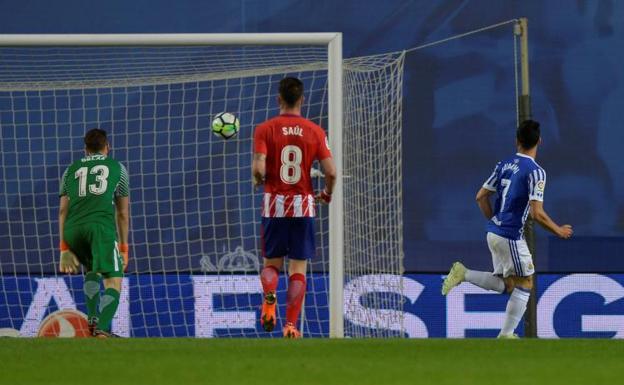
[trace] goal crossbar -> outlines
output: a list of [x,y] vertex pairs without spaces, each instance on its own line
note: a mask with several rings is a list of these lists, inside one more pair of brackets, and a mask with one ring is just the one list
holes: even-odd
[[336,39],[341,39],[341,33],[334,32],[332,33],[249,33],[215,34],[192,33],[188,34],[44,34],[40,35],[34,34],[8,34],[0,35],[0,46],[130,46],[172,46],[215,45],[322,45],[329,44]]

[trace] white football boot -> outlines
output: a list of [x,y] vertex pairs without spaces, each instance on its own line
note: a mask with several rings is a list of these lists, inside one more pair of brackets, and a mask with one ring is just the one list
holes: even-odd
[[460,262],[455,262],[452,266],[448,274],[444,280],[441,292],[443,295],[447,295],[451,289],[457,286],[465,280],[466,267]]

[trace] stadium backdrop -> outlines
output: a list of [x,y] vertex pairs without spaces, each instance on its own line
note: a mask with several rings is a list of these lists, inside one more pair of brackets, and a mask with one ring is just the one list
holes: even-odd
[[[620,148],[624,138],[618,113],[624,105],[624,74],[619,63],[624,62],[624,3],[613,1],[589,2],[569,2],[566,8],[551,2],[494,2],[482,0],[427,2],[326,1],[302,2],[292,0],[231,2],[223,0],[209,2],[177,1],[174,6],[163,0],[126,3],[119,1],[104,4],[70,1],[57,9],[42,1],[11,4],[11,12],[0,13],[0,33],[201,32],[344,31],[346,57],[398,50],[481,26],[523,15],[530,19],[531,69],[533,115],[543,123],[544,145],[538,161],[549,172],[545,206],[556,219],[574,224],[577,238],[565,245],[538,230],[538,272],[561,274],[583,272],[617,273],[610,278],[623,283],[624,260],[621,256],[624,239],[624,166]],[[484,241],[483,222],[473,200],[474,192],[499,157],[513,151],[514,114],[496,107],[493,101],[513,96],[499,86],[489,64],[502,60],[509,51],[486,49],[477,41],[465,39],[460,53],[439,49],[415,58],[407,57],[404,102],[404,241],[406,268],[428,291],[453,259],[462,258],[470,266],[483,269],[489,268],[489,256]],[[590,314],[624,315],[621,297],[603,303],[598,294],[578,294],[555,313],[568,312],[574,326],[565,326],[560,335],[575,335],[583,330],[580,309],[587,308]],[[40,196],[35,189],[20,203],[26,214],[34,216],[36,208],[55,197]],[[0,199],[0,234],[7,234],[15,201]],[[565,279],[564,275],[545,275],[539,280],[541,293],[556,279]],[[0,235],[0,249],[7,250],[10,243],[20,241]],[[440,306],[432,305],[433,314],[445,318]],[[41,172],[60,176],[62,170],[53,168]],[[445,336],[444,327],[430,336]],[[40,262],[29,267],[30,272],[38,271]],[[12,260],[2,253],[0,264]],[[13,166],[19,170],[19,157],[15,157]],[[478,308],[489,301],[475,300]],[[70,158],[62,158],[60,164],[70,163]],[[434,77],[425,69],[435,68]],[[432,303],[441,300],[431,296]]]

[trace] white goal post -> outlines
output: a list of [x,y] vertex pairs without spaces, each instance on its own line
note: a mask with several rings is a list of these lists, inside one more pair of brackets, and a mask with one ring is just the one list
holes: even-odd
[[[318,86],[320,116],[325,116],[330,144],[339,175],[328,213],[328,229],[323,229],[328,240],[327,245],[321,246],[327,248],[328,260],[324,262],[327,266],[329,281],[327,287],[329,294],[327,299],[329,312],[329,336],[333,338],[341,338],[345,336],[345,307],[357,299],[342,298],[344,294],[345,274],[355,276],[369,274],[379,274],[376,278],[378,292],[392,291],[394,298],[401,285],[397,278],[402,271],[402,226],[399,209],[402,197],[400,183],[401,167],[396,165],[396,160],[400,163],[401,95],[403,53],[395,53],[354,59],[349,64],[352,69],[354,85],[343,84],[343,70],[347,64],[342,58],[342,33],[236,33],[232,34],[114,34],[36,35],[0,35],[0,49],[23,49],[57,47],[73,49],[66,56],[50,53],[51,60],[62,63],[69,69],[45,72],[39,77],[30,73],[23,75],[21,71],[16,71],[19,80],[13,83],[3,77],[11,75],[10,71],[3,73],[0,69],[0,92],[9,93],[7,100],[13,98],[13,92],[24,93],[27,115],[29,110],[27,93],[32,91],[39,92],[39,97],[49,89],[60,90],[82,88],[82,99],[89,98],[90,94],[85,95],[85,89],[109,89],[102,95],[96,91],[98,101],[96,105],[100,104],[100,98],[110,98],[113,105],[116,88],[139,88],[147,84],[154,87],[163,86],[167,87],[168,81],[174,84],[189,82],[220,81],[224,78],[226,83],[232,79],[244,78],[254,75],[254,67],[234,68],[232,75],[224,72],[227,65],[221,66],[216,57],[208,64],[197,60],[201,53],[181,51],[183,47],[226,46],[241,46],[242,55],[247,55],[250,62],[256,60],[269,62],[258,76],[271,76],[287,73],[300,73],[297,71],[326,71],[326,75],[319,76],[320,80],[314,75],[310,75],[311,82],[326,82],[325,86]],[[101,65],[93,59],[74,73],[74,61],[82,60],[77,50],[82,47],[109,47],[157,49],[159,47],[180,47],[180,55],[198,55],[189,59],[189,67],[193,65],[215,65],[214,76],[203,76],[195,78],[196,74],[187,75],[176,72],[177,59],[173,53],[165,58],[166,63],[162,67],[162,74],[150,71],[150,66],[161,57],[155,54],[144,61],[136,60],[141,66],[141,75],[136,82],[133,78],[135,67],[128,69],[128,80],[118,81],[107,73],[101,76],[97,75],[96,71],[106,69],[106,63]],[[373,313],[356,304],[357,309],[362,308],[358,316],[352,321],[357,331],[351,334],[355,336],[382,336],[387,334],[368,330],[378,328],[392,332],[388,335],[401,335],[402,325],[402,312],[396,307],[402,304],[403,299],[381,300],[369,300],[383,316],[379,319],[374,319]],[[350,168],[350,180],[365,179],[362,183],[351,187],[351,191],[366,189],[362,186],[368,177],[371,183],[393,179],[393,186],[387,191],[360,191],[357,195],[347,199],[357,198],[351,205],[357,212],[357,216],[347,219],[345,215],[345,181],[342,174],[347,172],[344,167]],[[270,53],[270,60],[266,60],[252,49],[256,46],[313,46],[319,49],[325,47],[324,53],[302,51],[292,65],[288,63],[288,57],[284,57],[284,64],[279,61],[279,52]],[[358,158],[350,160],[350,165],[344,165],[343,156],[345,146],[362,146],[362,154],[381,149],[380,160],[389,161],[378,170],[378,180],[370,177],[371,164]],[[361,126],[366,134],[368,127],[387,123],[382,120],[387,113],[389,117],[387,122],[393,127],[392,135],[388,139],[382,127],[375,132],[382,138],[343,138],[343,124],[348,121],[352,125]],[[357,224],[350,224],[350,233],[356,234],[357,240],[345,240],[345,220],[356,221],[368,212],[373,213],[370,222],[361,224],[368,227],[364,230]],[[18,118],[14,112],[11,123],[15,125],[7,139],[0,138],[0,145],[15,142],[13,151],[17,154],[19,150]],[[350,103],[350,110],[356,111],[367,110],[367,117],[343,117],[343,102]],[[354,259],[358,265],[345,266],[345,252],[347,248],[354,251],[366,250]],[[351,94],[366,93],[366,87],[373,89],[374,97],[362,100],[342,94],[347,91]],[[30,66],[27,71],[36,71],[38,57],[25,58]],[[388,220],[379,216],[387,207],[397,213]],[[384,273],[396,274],[389,278],[390,289],[384,290],[385,281],[381,283],[377,281],[385,279]],[[231,88],[235,90],[241,89],[239,98],[244,98],[242,88],[247,85],[242,81]],[[391,242],[393,250],[386,256],[383,248],[384,242]],[[227,250],[222,250],[230,255],[244,254],[245,249]],[[74,128],[69,134],[72,143],[80,143]],[[165,266],[170,262],[163,259],[156,268],[166,272]],[[180,145],[182,161],[191,158],[185,155],[184,142]],[[379,260],[361,263],[362,260],[369,257],[369,253]],[[222,163],[217,163],[223,167],[233,159],[227,159],[225,154]],[[124,138],[124,146],[129,147],[133,138]],[[9,249],[0,242],[0,255]],[[385,257],[393,261],[388,268],[383,261]],[[4,262],[0,260],[0,274],[5,274],[7,270],[2,268]],[[165,239],[159,238],[161,255],[164,245]],[[151,246],[147,236],[144,249],[149,250]],[[131,60],[135,59],[125,51],[117,57],[128,56]],[[265,98],[270,95],[264,91],[259,91],[260,97]],[[151,220],[147,217],[149,207],[141,207],[146,213],[145,221]],[[84,71],[87,85],[82,85],[85,79],[79,78]],[[391,160],[388,155],[388,148],[394,150]],[[51,238],[56,239],[55,229],[51,229]],[[59,135],[64,136],[57,131],[56,145],[59,146]],[[171,242],[176,251],[178,246],[174,238]],[[39,101],[42,116],[46,110]],[[393,77],[392,83],[386,82],[385,77]],[[269,114],[269,108],[262,109],[262,114]],[[131,191],[132,185],[133,171],[130,167]],[[111,60],[110,66],[113,67],[119,62]],[[227,64],[235,63],[235,59],[229,58]],[[7,196],[13,193],[5,188],[4,192]],[[17,276],[22,273],[16,269],[12,273]],[[136,140],[143,146],[144,137]],[[0,112],[2,112],[2,95],[0,95]],[[87,114],[87,108],[82,104],[83,113]],[[172,134],[168,133],[168,141],[172,142]],[[167,166],[171,172],[173,159]],[[359,293],[357,289],[352,288],[350,293]],[[15,57],[24,57],[29,56],[18,53]],[[7,101],[13,109],[14,100]],[[154,127],[154,137],[160,134]],[[386,169],[392,170],[392,175],[386,174]],[[175,210],[170,207],[172,220]],[[175,193],[174,187],[170,187],[171,195]],[[96,123],[100,121],[100,115],[98,111]],[[384,143],[386,151],[377,143]],[[24,254],[28,254],[27,246],[24,246]],[[159,107],[154,99],[154,110]],[[359,143],[346,143],[350,141],[363,141]],[[53,75],[51,79],[44,78],[49,74]],[[183,136],[187,133],[182,130],[179,135]],[[259,88],[254,82],[250,87]],[[234,146],[231,142],[222,146]],[[185,264],[181,269],[190,269]],[[248,53],[244,47],[251,47]],[[26,261],[26,267],[21,270],[29,270]],[[37,177],[32,174],[30,181]],[[158,144],[154,138],[154,148]],[[241,179],[249,176],[241,174]],[[389,199],[385,196],[389,194],[393,196]],[[250,288],[255,285],[249,281]],[[146,263],[152,268],[151,261]],[[150,308],[149,312],[158,313]],[[226,89],[224,98],[228,98]],[[238,195],[242,194],[238,186]],[[10,290],[5,290],[5,298],[7,294]],[[261,80],[268,85],[269,81]],[[142,175],[148,172],[141,170]],[[0,226],[3,219],[0,215]],[[275,82],[272,77],[269,82]],[[380,107],[375,104],[385,104]],[[254,214],[259,217],[259,211]],[[70,150],[75,152],[77,147]],[[132,149],[126,148],[127,153]],[[66,98],[70,99],[70,92]],[[85,123],[90,120],[84,118]],[[207,260],[207,265],[212,264]],[[10,57],[14,57],[12,51]],[[94,54],[94,58],[100,57]],[[155,89],[149,91],[155,93]],[[205,141],[200,145],[206,145]],[[240,228],[245,227],[241,223]],[[27,229],[21,231],[27,233]],[[195,133],[196,138],[200,135]],[[22,238],[27,239],[25,234]],[[198,185],[197,190],[202,186]],[[53,97],[57,97],[56,92]]]

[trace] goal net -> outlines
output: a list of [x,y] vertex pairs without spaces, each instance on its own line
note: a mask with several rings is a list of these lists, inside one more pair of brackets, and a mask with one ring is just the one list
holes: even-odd
[[[328,84],[328,50],[326,45],[220,45],[204,46],[2,47],[0,43],[0,314],[0,328],[16,329],[23,336],[36,336],[43,318],[59,309],[85,310],[81,275],[71,277],[57,273],[59,181],[66,166],[83,156],[83,135],[94,126],[107,130],[112,149],[110,156],[125,164],[130,176],[131,223],[130,228],[131,259],[112,331],[124,336],[279,337],[281,328],[270,334],[263,332],[258,323],[262,289],[257,275],[262,264],[259,226],[261,193],[253,190],[251,180],[252,141],[254,126],[278,113],[276,98],[278,80],[288,75],[300,77],[306,86],[303,115],[328,130],[332,138]],[[400,53],[348,59],[343,62],[343,222],[334,227],[344,235],[342,270],[337,276],[344,280],[344,294],[330,291],[330,215],[327,206],[317,210],[317,255],[310,265],[301,327],[304,336],[329,337],[331,296],[340,300],[346,336],[402,336],[401,287],[402,258],[401,183],[401,108],[403,57]],[[221,111],[233,112],[242,123],[237,137],[226,141],[210,133],[211,119]],[[287,280],[281,276],[278,294],[278,318],[283,318]],[[322,173],[315,166],[315,189],[322,188]]]

